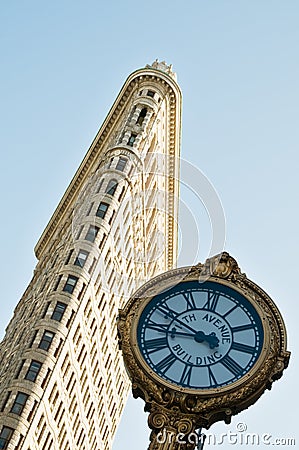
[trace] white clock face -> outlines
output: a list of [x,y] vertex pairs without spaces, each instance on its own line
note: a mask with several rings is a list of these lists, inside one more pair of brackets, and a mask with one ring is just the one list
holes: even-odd
[[152,298],[145,308],[140,317],[137,329],[137,336],[139,348],[146,363],[158,376],[178,386],[193,389],[212,389],[229,385],[244,376],[252,368],[259,357],[263,346],[264,334],[261,319],[252,304],[238,292],[222,284],[209,281],[202,283],[195,281],[189,281],[180,283],[168,290]]

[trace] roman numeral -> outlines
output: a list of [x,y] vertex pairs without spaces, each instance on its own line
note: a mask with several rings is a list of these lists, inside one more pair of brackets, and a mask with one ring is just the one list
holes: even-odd
[[235,377],[243,372],[243,368],[232,358],[230,356],[226,355],[220,362],[222,363],[224,367],[226,367]]
[[187,303],[187,310],[194,309],[196,309],[196,306],[194,298],[192,292],[187,292],[182,294]]
[[249,330],[254,328],[254,325],[251,323],[248,324],[234,327],[231,328],[231,329],[233,333],[241,331]]
[[165,303],[161,305],[157,308],[162,314],[163,314],[166,319],[170,318],[173,319],[177,316],[177,313],[173,310]]
[[163,338],[159,338],[148,340],[144,342],[144,346],[148,353],[150,354],[161,350],[167,347],[168,346],[166,337],[161,337]]
[[146,325],[147,328],[152,330],[160,332],[167,333],[168,325],[166,324],[157,323],[152,320],[149,320]]
[[211,311],[215,311],[216,308],[218,303],[220,294],[219,293],[209,292],[208,291],[207,296],[208,296],[207,301],[203,307],[203,309],[207,309]]
[[256,348],[251,346],[247,345],[241,343],[233,342],[231,349],[233,349],[244,353],[253,354],[256,352]]
[[208,365],[208,371],[209,379],[210,387],[213,386],[217,385],[217,382],[215,377],[210,367]]
[[193,366],[185,365],[181,376],[180,382],[181,384],[190,385],[192,369],[193,369]]
[[163,373],[167,372],[174,363],[176,361],[176,357],[171,353],[162,360],[156,365],[156,370]]

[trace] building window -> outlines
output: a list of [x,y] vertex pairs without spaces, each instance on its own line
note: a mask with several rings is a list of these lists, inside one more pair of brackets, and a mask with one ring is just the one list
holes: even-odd
[[98,233],[99,229],[98,227],[91,225],[90,225],[89,229],[85,237],[85,240],[87,240],[91,242],[94,242]]
[[145,117],[146,117],[147,112],[147,108],[143,108],[140,113],[139,115],[136,123],[141,126],[143,122]]
[[33,383],[36,379],[38,375],[42,365],[40,362],[32,360],[29,367],[25,377],[26,380],[33,381]]
[[44,308],[43,315],[42,313],[42,318],[44,318],[46,316],[49,306],[51,302],[47,302]]
[[109,220],[109,225],[111,225],[115,215],[115,210],[113,210],[112,214]]
[[40,348],[46,351],[50,350],[49,349],[55,334],[53,332],[49,331],[46,330],[43,334],[42,338],[39,344],[38,348]]
[[49,376],[51,372],[51,369],[49,368],[48,367],[46,375],[41,384],[41,385],[42,390],[45,386]]
[[3,403],[1,408],[1,412],[3,412],[6,406],[8,401],[11,394],[11,391],[9,391],[6,396],[4,403]]
[[20,435],[19,440],[16,447],[14,447],[18,449],[23,447],[22,446],[22,445],[25,439],[25,436],[21,434]]
[[123,171],[124,171],[125,168],[127,163],[127,158],[121,157],[120,157],[118,161],[116,166],[116,170]]
[[81,267],[84,267],[85,264],[89,254],[89,252],[80,249],[77,257],[74,264]]
[[8,444],[14,431],[15,430],[11,428],[6,426],[3,426],[3,427],[0,434],[0,449],[7,449]]
[[65,264],[65,265],[69,264],[69,262],[72,256],[74,250],[73,249],[71,250],[70,251],[66,259]]
[[102,187],[104,180],[105,179],[101,179],[99,185],[97,189],[97,193],[99,193]]
[[147,96],[154,98],[155,92],[151,90],[148,90],[147,92]]
[[18,369],[15,376],[16,380],[18,378],[23,368],[25,361],[24,359],[23,359],[19,367],[18,368]]
[[101,202],[99,205],[98,210],[97,208],[96,216],[102,218],[102,220],[105,216],[109,206],[110,205],[104,202]]
[[85,290],[86,286],[86,285],[87,284],[83,283],[82,287],[79,293],[77,298],[79,299],[77,300],[80,300]]
[[63,339],[61,337],[58,345],[55,350],[54,355],[54,357],[58,357],[57,356],[63,343]]
[[88,216],[89,216],[93,208],[94,204],[94,202],[92,202],[88,210],[87,215]]
[[57,280],[53,290],[56,291],[57,290],[59,285],[62,278],[62,274],[61,276],[60,274]]
[[73,310],[72,309],[71,313],[70,317],[69,317],[67,322],[66,325],[67,329],[69,327],[72,321],[75,314],[75,311]]
[[19,415],[21,415],[29,395],[21,392],[18,392],[18,393],[13,404],[10,412]]
[[93,261],[88,271],[90,274],[93,272],[96,262],[97,262],[97,258],[95,257],[94,256]]
[[40,292],[43,292],[47,284],[48,280],[48,279],[47,277],[44,281],[44,282],[41,288]]
[[36,400],[35,399],[31,410],[28,415],[27,420],[29,422],[30,422],[32,418],[34,413],[35,413],[36,408],[38,404],[38,401]]
[[137,135],[138,134],[132,133],[128,141],[128,144],[126,145],[133,146],[134,143],[136,139]]
[[71,275],[69,275],[67,280],[63,289],[64,292],[68,292],[68,293],[72,294],[76,286],[78,279],[78,277]]
[[55,320],[60,322],[62,318],[67,306],[66,304],[61,302],[57,302],[54,310],[51,317],[52,320]]
[[80,227],[76,236],[76,240],[78,240],[80,237],[84,227],[84,225],[80,225],[82,226]]
[[52,269],[55,265],[59,255],[58,254],[54,257],[51,267]]
[[113,179],[111,180],[110,180],[108,184],[105,192],[110,195],[113,196],[116,190],[118,185],[117,180]]
[[122,198],[125,192],[125,186],[123,186],[123,187],[120,194],[118,198],[118,200],[119,202]]
[[32,347],[33,344],[37,335],[38,331],[39,330],[36,330],[33,335],[32,339],[31,339],[29,347]]
[[99,245],[99,249],[101,249],[103,246],[105,242],[106,238],[107,237],[105,233],[104,233],[102,237],[101,241]]

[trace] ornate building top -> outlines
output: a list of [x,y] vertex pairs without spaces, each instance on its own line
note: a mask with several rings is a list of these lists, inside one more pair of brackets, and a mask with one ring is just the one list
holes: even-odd
[[[157,60],[151,65],[147,65],[146,68],[136,70],[128,77],[94,140],[59,204],[35,247],[35,254],[39,260],[44,251],[48,251],[48,246],[57,230],[61,230],[67,220],[72,220],[70,212],[76,201],[78,194],[82,189],[91,173],[96,172],[99,162],[99,155],[105,154],[111,144],[111,128],[115,127],[121,110],[128,107],[128,101],[131,97],[132,93],[141,83],[147,84],[151,77],[150,87],[153,88],[157,82],[160,87],[161,94],[166,95],[175,94],[171,99],[171,107],[173,111],[170,121],[174,123],[169,125],[170,135],[170,147],[167,151],[172,158],[175,155],[179,155],[180,135],[179,129],[180,125],[181,95],[180,89],[176,82],[176,76],[165,62],[160,62]],[[178,169],[173,166],[168,176],[170,184],[174,179],[178,184]],[[169,195],[169,202],[173,204],[172,195]],[[172,254],[172,242],[168,249]],[[172,221],[172,216],[169,214],[169,220]],[[169,265],[172,267],[174,261]],[[170,190],[174,188],[169,187]]]
[[176,81],[177,77],[175,72],[173,72],[172,68],[172,64],[169,65],[164,61],[159,62],[157,58],[151,65],[146,65],[146,68],[151,68],[156,69],[162,71],[166,73],[170,76]]

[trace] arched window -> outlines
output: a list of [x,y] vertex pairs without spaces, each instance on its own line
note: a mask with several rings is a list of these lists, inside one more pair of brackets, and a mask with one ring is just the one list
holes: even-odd
[[108,204],[104,202],[100,202],[99,206],[96,213],[96,216],[102,218],[103,220],[109,207],[109,204]]
[[123,157],[119,157],[119,159],[116,166],[116,170],[124,171],[125,168],[128,160],[126,159],[128,158]]
[[105,192],[110,195],[113,196],[116,190],[118,185],[117,180],[113,179],[111,180],[110,180],[106,188],[106,190]]
[[147,108],[144,108],[141,110],[136,123],[137,124],[141,126],[147,113]]

